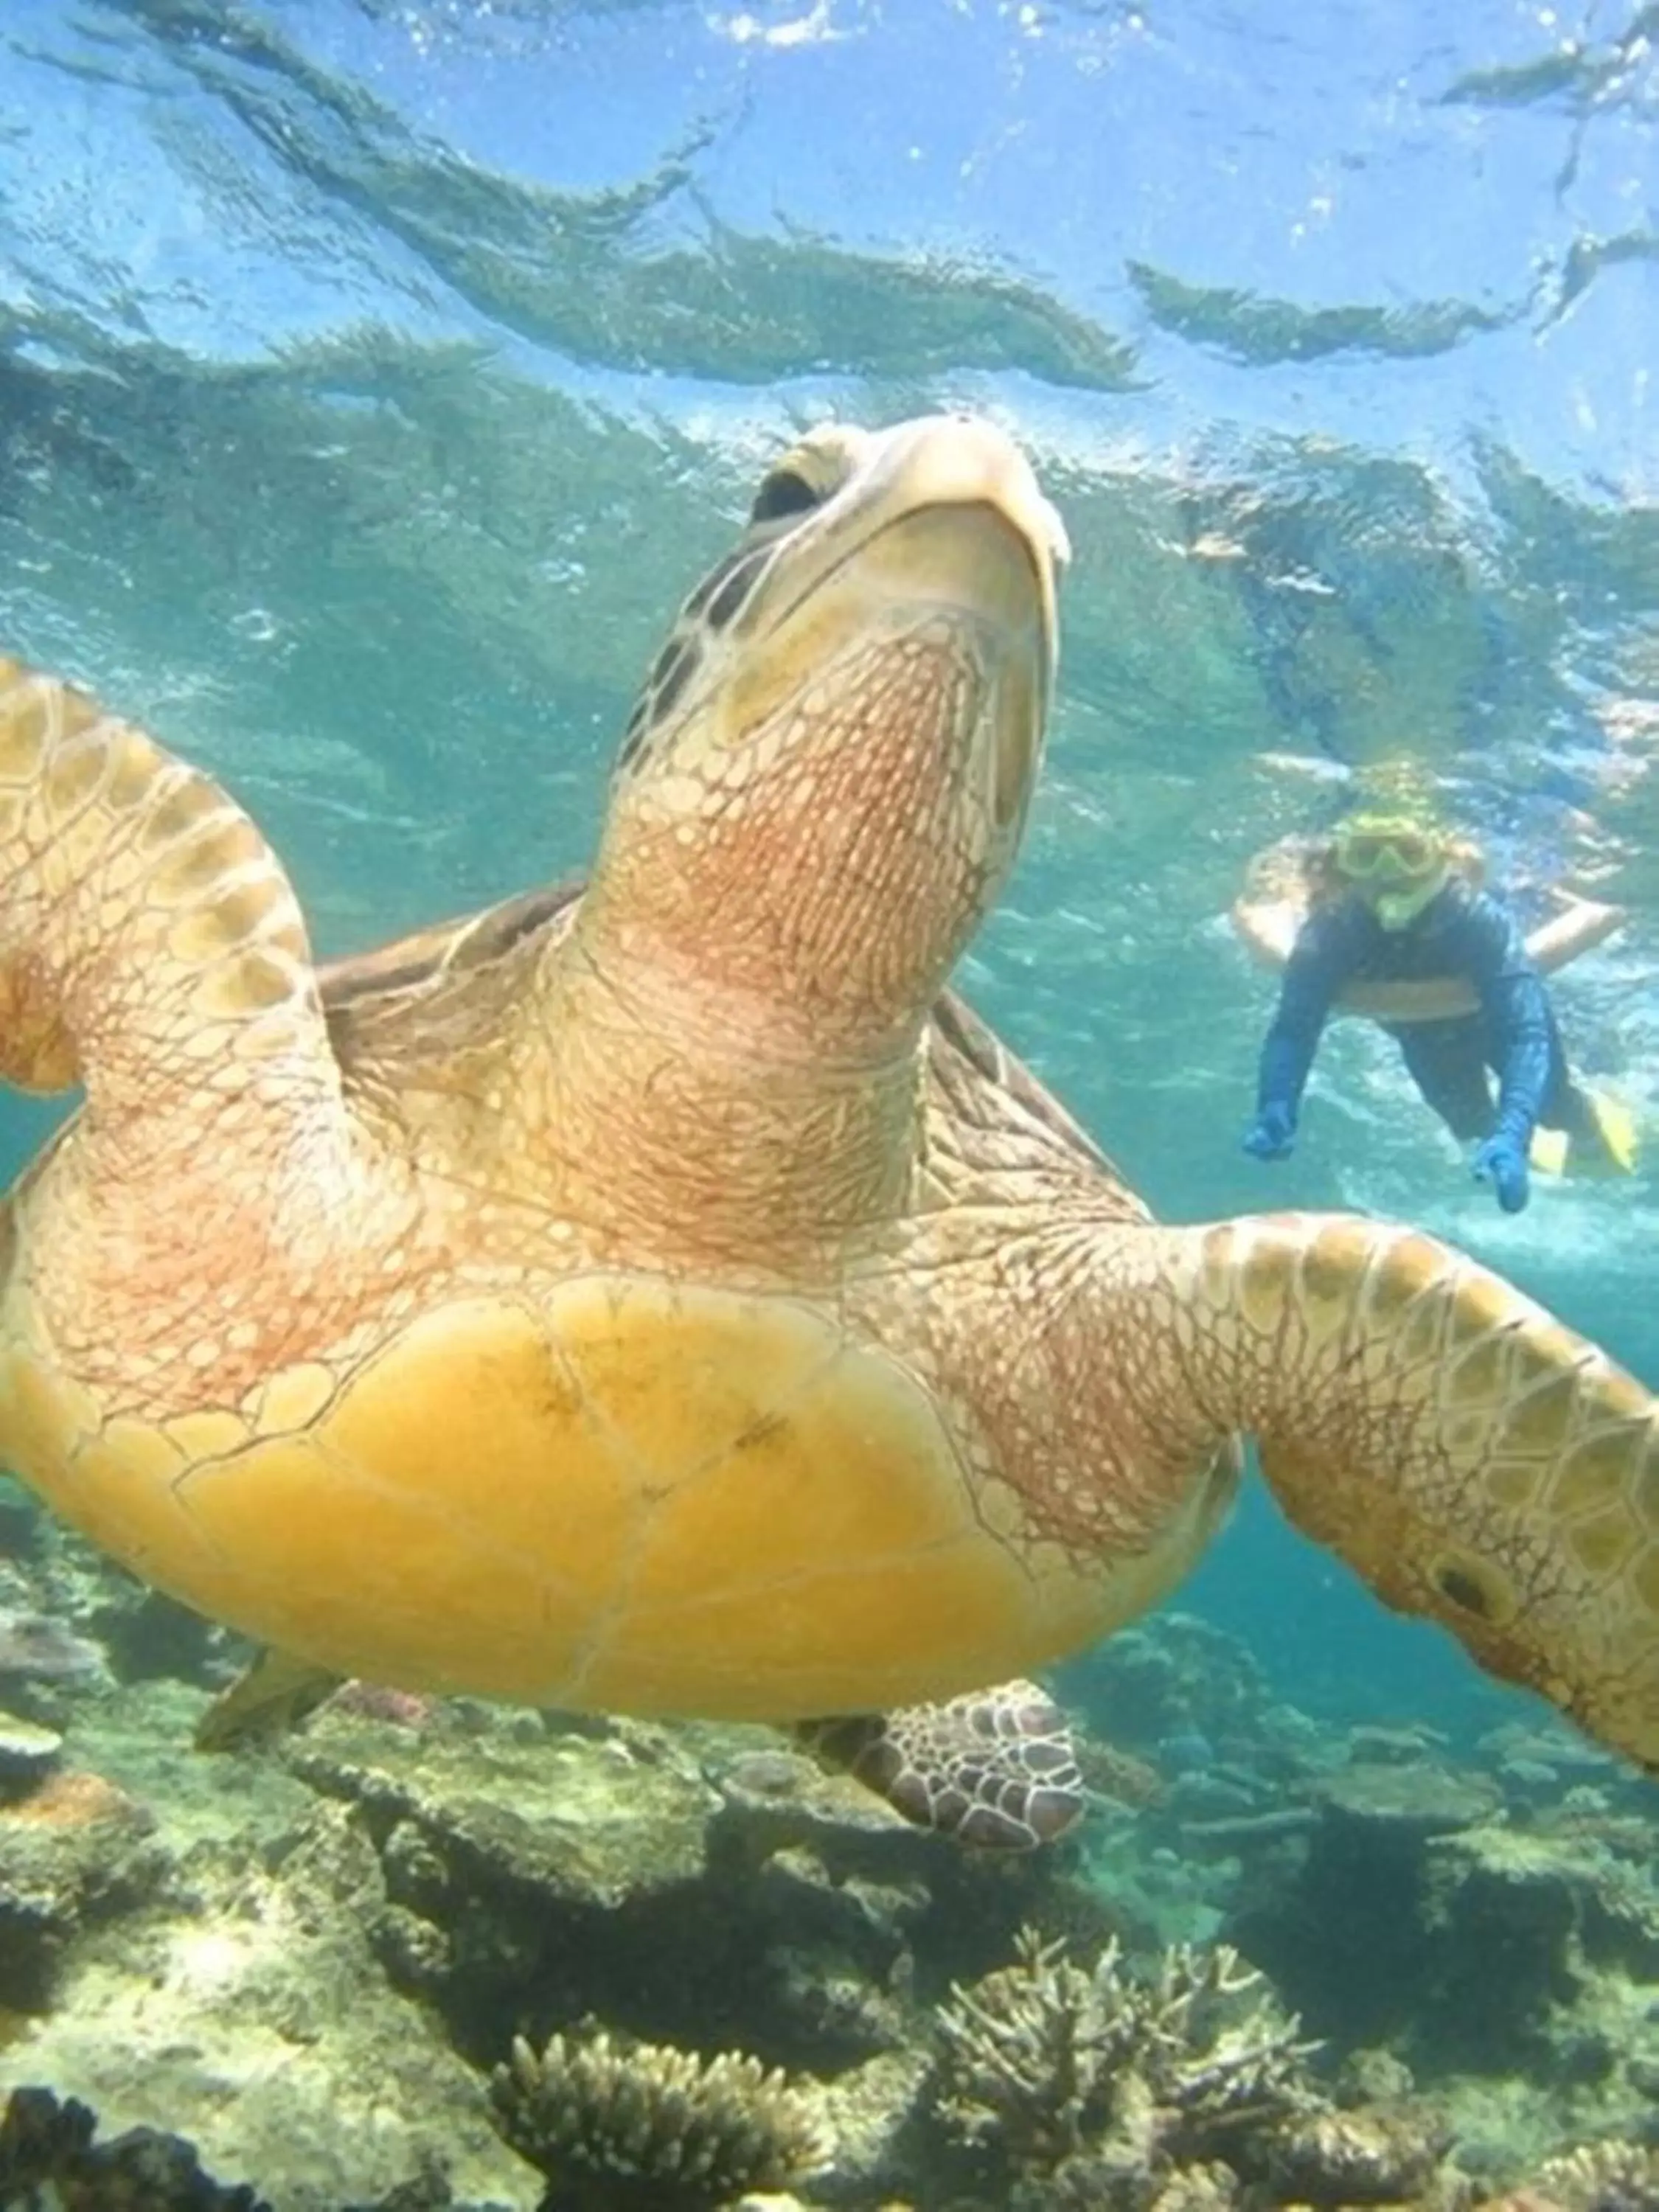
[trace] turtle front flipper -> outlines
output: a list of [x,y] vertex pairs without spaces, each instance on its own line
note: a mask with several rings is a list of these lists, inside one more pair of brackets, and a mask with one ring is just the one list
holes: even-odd
[[1073,1826],[1085,1809],[1085,1789],[1070,1726],[1053,1700],[1030,1681],[1014,1680],[939,1704],[903,1708],[885,1715],[857,1716],[802,1723],[794,1730],[800,1741],[829,1763],[844,1768],[915,1825],[939,1831],[967,1845],[997,1850],[1027,1850],[1055,1841]]
[[295,1728],[343,1685],[344,1676],[273,1648],[262,1651],[207,1708],[194,1730],[193,1745],[198,1751],[222,1752],[275,1739]]
[[1107,1267],[1124,1293],[1138,1274],[1139,1295],[1106,1300],[1108,1352],[1119,1376],[1133,1352],[1135,1390],[1150,1442],[1193,1457],[1220,1432],[1253,1431],[1273,1495],[1297,1526],[1342,1556],[1390,1606],[1442,1622],[1491,1673],[1537,1689],[1603,1741],[1659,1774],[1659,1406],[1646,1387],[1496,1274],[1425,1235],[1356,1217],[1285,1214],[1113,1237]]
[[289,878],[256,826],[218,786],[76,690],[0,657],[0,1079],[28,1090],[58,1091],[83,1082],[94,1121],[104,1127],[187,1100],[200,1138],[197,1103],[205,1093],[220,1123],[238,1100],[289,1101],[307,1086],[337,1093],[303,921]]

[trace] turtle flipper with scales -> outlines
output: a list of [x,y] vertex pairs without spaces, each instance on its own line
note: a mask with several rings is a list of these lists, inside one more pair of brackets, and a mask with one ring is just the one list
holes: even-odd
[[680,610],[626,737],[590,882],[568,910],[523,901],[330,1002],[287,877],[250,820],[217,786],[75,691],[11,666],[0,684],[0,1073],[31,1088],[83,1083],[86,1101],[0,1209],[0,1459],[135,1571],[253,1638],[335,1674],[558,1707],[805,1722],[937,1704],[1040,1668],[1133,1617],[1177,1583],[1225,1511],[1246,1431],[1281,1506],[1395,1605],[1440,1620],[1492,1671],[1537,1688],[1608,1744],[1659,1768],[1659,1442],[1649,1391],[1496,1275],[1410,1229],[1341,1216],[1283,1214],[1180,1228],[1156,1223],[1070,1120],[941,989],[1012,861],[1039,766],[1052,678],[1060,529],[1018,449],[988,423],[934,417],[880,434],[816,433],[769,471],[738,544]]

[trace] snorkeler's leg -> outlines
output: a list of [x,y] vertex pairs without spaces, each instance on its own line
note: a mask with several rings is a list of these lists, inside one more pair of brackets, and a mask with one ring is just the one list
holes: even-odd
[[1571,1071],[1553,1009],[1549,1017],[1548,1038],[1549,1066],[1547,1080],[1537,1121],[1544,1127],[1564,1130],[1571,1137],[1590,1137],[1596,1132],[1592,1103]]
[[1421,1096],[1460,1141],[1477,1140],[1489,1134],[1493,1126],[1494,1107],[1480,1024],[1473,1017],[1451,1020],[1401,1024],[1391,1028],[1407,1067]]

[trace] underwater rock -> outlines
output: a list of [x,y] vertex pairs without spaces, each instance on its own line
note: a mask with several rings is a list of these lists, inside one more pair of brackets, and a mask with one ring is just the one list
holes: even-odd
[[0,1604],[0,1684],[9,1687],[19,1682],[70,1682],[87,1685],[99,1680],[105,1671],[101,1650],[49,1613]]
[[639,1730],[647,1749],[618,1730],[599,1737],[549,1729],[533,1714],[498,1715],[456,1702],[434,1708],[428,1726],[417,1729],[343,1705],[329,1705],[281,1749],[285,1765],[314,1790],[358,1807],[377,1843],[404,1826],[426,1839],[434,1868],[454,1863],[536,1892],[542,1905],[582,1903],[610,1908],[699,1879],[707,1867],[703,1826],[718,1800],[689,1758],[658,1742],[660,1731]]
[[925,2113],[933,2072],[933,2054],[918,2041],[849,2070],[818,2089],[817,2111],[832,2160],[813,2182],[814,2201],[861,2208],[872,2204],[889,2206],[921,2178],[915,2170],[919,2124]]
[[717,2040],[760,2052],[769,2063],[833,2074],[899,2046],[911,2031],[915,2004],[1004,1953],[1019,1921],[1063,1909],[1098,1934],[1104,1909],[1067,1876],[1064,1850],[990,1863],[908,1825],[847,1777],[823,1773],[768,1732],[619,1723],[601,1731],[458,1705],[439,1706],[423,1726],[392,1725],[345,1709],[323,1708],[280,1753],[291,1774],[356,1808],[381,1862],[387,1899],[372,1929],[377,1953],[397,1985],[435,2004],[463,2054],[485,2068],[501,2057],[503,2020],[538,2039],[592,2013],[614,2029],[697,2045]]
[[1224,1923],[1224,1933],[1268,1972],[1312,2027],[1341,2047],[1388,2048],[1423,2081],[1435,2083],[1490,2170],[1510,2172],[1516,2160],[1594,2124],[1614,2130],[1634,2125],[1658,2076],[1659,1892],[1651,1865],[1651,1827],[1642,1862],[1610,1848],[1596,1832],[1514,1826],[1498,1811],[1490,1778],[1471,1789],[1457,1776],[1390,1765],[1329,1778],[1304,1857],[1255,1888]]
[[0,2205],[18,2208],[18,2212],[272,2212],[251,2186],[222,2187],[203,2171],[191,2142],[141,2126],[104,2143],[95,2142],[96,2120],[92,2110],[73,2098],[60,2101],[49,2089],[27,2087],[13,2090],[0,2121]]
[[60,1646],[79,1648],[84,1678],[106,1684],[172,1679],[199,1687],[212,1685],[216,1670],[246,1648],[228,1632],[120,1569],[88,1541],[53,1520],[44,1520],[38,1561],[31,1565],[29,1583]]
[[1354,1765],[1327,1778],[1319,1788],[1316,1797],[1328,1825],[1339,1833],[1351,1852],[1374,1850],[1400,1852],[1426,1838],[1474,1826],[1490,1819],[1498,1808],[1497,1794],[1483,1778],[1425,1764],[1402,1764],[1393,1759],[1380,1763]]
[[603,2032],[551,2039],[539,2057],[522,2038],[514,2039],[510,2062],[496,2069],[489,2085],[492,2112],[507,2142],[549,2178],[543,2212],[715,2212],[747,2191],[779,2190],[817,2167],[822,2159],[822,2142],[810,2109],[779,2072],[769,2072],[754,2058],[726,2052],[707,2060],[673,2048],[619,2041]]
[[27,1796],[59,1763],[64,1742],[61,1732],[0,1710],[0,1802],[13,1802]]
[[434,2163],[447,2168],[459,2192],[514,2212],[528,2212],[537,2201],[534,2179],[501,2144],[489,2122],[483,2082],[447,2047],[434,2021],[390,1990],[376,1963],[369,1934],[386,1893],[377,1854],[343,1808],[313,1803],[281,1829],[270,1821],[230,1839],[213,1835],[179,1851],[168,1880],[125,1912],[80,1928],[61,1957],[49,2012],[13,2035],[4,2056],[11,2078],[45,2081],[88,2100],[110,2130],[161,2124],[190,2136],[210,2166],[254,2177],[278,2212],[336,2212],[392,2191]]
[[1067,2160],[1052,2173],[1017,2182],[1007,2199],[1007,2212],[1231,2212],[1243,2193],[1237,2175],[1220,2162],[1192,2165],[1159,2177],[1115,2155],[1084,2155]]
[[398,1986],[435,2004],[459,2047],[482,2067],[502,2055],[504,2020],[538,2036],[590,2012],[611,2015],[616,1991],[628,1992],[621,2028],[637,2025],[690,2041],[706,2033],[739,2040],[738,2016],[757,2008],[751,1893],[726,1894],[709,1881],[708,1822],[720,1801],[689,1752],[662,1730],[550,1731],[532,1715],[501,1716],[450,1705],[417,1729],[329,1706],[280,1751],[286,1766],[310,1787],[348,1806],[379,1859],[386,1904],[370,1926],[374,1948]]
[[1560,1724],[1528,1719],[1506,1722],[1480,1736],[1474,1748],[1497,1771],[1515,1762],[1548,1767],[1563,1784],[1571,1781],[1630,1786],[1637,1790],[1649,1788],[1629,1765],[1591,1740]]
[[0,1703],[20,1718],[59,1727],[88,1692],[107,1686],[110,1680],[100,1648],[75,1632],[44,1597],[40,1576],[26,1572],[15,1561],[0,1561]]
[[1562,1778],[1554,1766],[1535,1759],[1516,1757],[1501,1761],[1495,1772],[1506,1800],[1512,1802],[1542,1804],[1559,1797],[1563,1792]]
[[1438,1767],[1389,1762],[1341,1769],[1315,1784],[1306,1847],[1294,1863],[1276,1856],[1264,1878],[1243,1893],[1224,1923],[1224,1935],[1264,1969],[1317,2033],[1347,2045],[1385,2041],[1411,2023],[1436,1977],[1435,1940],[1427,1923],[1427,1887],[1432,1844],[1490,1818],[1499,1802],[1492,1784]]
[[941,2055],[936,2111],[948,2132],[968,2145],[993,2148],[1012,2172],[1053,2172],[1082,2154],[1145,2176],[1231,2154],[1267,2125],[1320,2106],[1304,2064],[1315,2046],[1300,2039],[1297,2021],[1283,2014],[1263,1979],[1228,1948],[1170,1948],[1150,1977],[1133,1977],[1123,1969],[1116,1945],[1109,1944],[1091,1970],[1069,1961],[1063,1943],[1043,1943],[1034,1929],[1022,1930],[1013,1963],[954,1993],[938,2014]]
[[1414,2094],[1415,2081],[1409,2067],[1393,2051],[1377,2046],[1362,2046],[1347,2053],[1340,2065],[1333,2087],[1336,2104],[1348,2109],[1367,2105],[1399,2105]]
[[153,1839],[154,1821],[145,1808],[97,1774],[48,1766],[32,1789],[0,1806],[0,2008],[21,2015],[40,2014],[53,2002],[60,1966],[70,1941],[85,1930],[132,1908],[155,1893],[167,1873],[167,1855]]
[[1318,2206],[1365,2205],[1404,2203],[1422,2198],[1436,2179],[1452,2142],[1451,2130],[1422,2109],[1403,2106],[1393,2110],[1360,2109],[1304,2114],[1273,2130],[1266,2141],[1266,2168],[1275,2193],[1281,2200]]
[[902,1819],[883,1800],[847,1772],[825,1768],[780,1740],[748,1741],[733,1735],[723,1740],[705,1726],[688,1733],[687,1741],[702,1747],[701,1769],[718,1795],[709,1834],[710,1850],[717,1858],[742,1858],[755,1865],[776,1850],[804,1845],[834,1859],[838,1870],[888,1879],[922,1879],[940,1862],[940,1838]]
[[1519,2074],[1545,2086],[1601,2080],[1614,2075],[1623,2057],[1659,2055],[1659,2034],[1645,2019],[1659,1976],[1659,1893],[1648,1870],[1639,1872],[1592,1846],[1492,1826],[1449,1838],[1432,1853],[1422,1921],[1434,1954],[1434,1978],[1411,2042],[1428,2063],[1484,2072]]
[[[1155,1805],[1164,1798],[1168,1786],[1158,1764],[1085,1731],[1079,1739],[1079,1765],[1088,1789],[1127,1807],[1140,1808]],[[1205,1765],[1212,1755],[1205,1745]],[[1168,1746],[1159,1745],[1161,1757]]]
[[1347,1731],[1348,1764],[1361,1768],[1393,1765],[1414,1766],[1431,1759],[1447,1745],[1443,1734],[1425,1725],[1389,1726],[1377,1723],[1360,1723]]

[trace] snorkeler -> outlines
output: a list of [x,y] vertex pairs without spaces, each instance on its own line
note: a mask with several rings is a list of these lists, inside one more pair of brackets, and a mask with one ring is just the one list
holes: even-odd
[[[1540,1127],[1565,1139],[1547,1152],[1547,1164],[1629,1171],[1636,1157],[1633,1128],[1620,1108],[1578,1083],[1569,1066],[1544,981],[1520,927],[1506,907],[1480,889],[1475,849],[1407,814],[1359,812],[1340,823],[1307,869],[1307,909],[1285,960],[1279,1001],[1261,1054],[1255,1119],[1242,1141],[1258,1159],[1281,1159],[1292,1150],[1300,1101],[1328,1015],[1344,999],[1372,1013],[1395,1040],[1419,1092],[1459,1140],[1475,1142],[1474,1174],[1492,1184],[1501,1208],[1516,1213],[1529,1200],[1528,1158]],[[1423,987],[1463,984],[1461,994]],[[1585,913],[1617,917],[1616,909],[1584,908]]]

